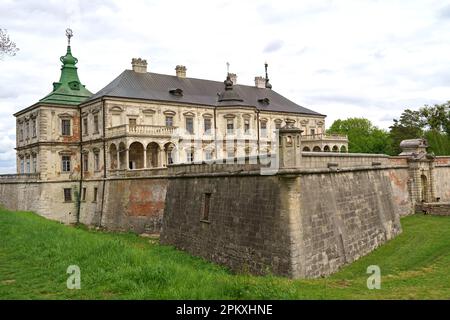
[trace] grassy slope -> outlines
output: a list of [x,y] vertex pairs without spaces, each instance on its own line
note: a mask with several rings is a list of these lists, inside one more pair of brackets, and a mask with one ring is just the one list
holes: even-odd
[[[372,253],[326,279],[302,280],[293,280],[277,277],[256,277],[248,275],[234,275],[225,269],[166,246],[161,246],[154,241],[131,234],[119,234],[90,231],[83,228],[68,227],[42,218],[31,213],[13,213],[0,210],[0,299],[223,299],[422,299],[431,298],[450,299],[450,217],[412,216],[402,219],[404,233]],[[382,290],[368,290],[366,286],[366,267],[373,264],[381,266]],[[81,267],[81,290],[70,290],[66,289],[67,267],[74,264]]]

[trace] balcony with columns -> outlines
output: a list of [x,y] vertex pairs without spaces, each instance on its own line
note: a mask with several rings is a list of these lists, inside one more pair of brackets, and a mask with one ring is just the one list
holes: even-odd
[[[134,141],[127,147],[125,142],[121,141],[117,146],[115,142],[110,144],[108,154],[110,167],[109,168],[110,176],[144,176],[158,174],[165,169],[167,165],[173,162],[173,157],[172,152],[175,147],[174,143],[168,142],[165,143],[163,149],[157,142],[151,142],[146,145],[141,141]],[[128,173],[131,171],[136,171],[136,173]]]

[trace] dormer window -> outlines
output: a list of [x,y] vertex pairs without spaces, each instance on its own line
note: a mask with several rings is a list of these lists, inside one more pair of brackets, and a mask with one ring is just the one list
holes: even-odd
[[265,105],[269,105],[270,104],[270,100],[267,98],[261,98],[263,99],[258,99],[258,102]]
[[183,90],[179,88],[173,88],[175,89],[170,89],[169,92],[171,95],[178,96],[183,96]]

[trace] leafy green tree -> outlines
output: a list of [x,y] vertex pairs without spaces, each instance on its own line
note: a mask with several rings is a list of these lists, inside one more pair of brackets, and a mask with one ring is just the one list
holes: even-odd
[[354,153],[379,153],[392,154],[390,137],[388,132],[373,125],[368,119],[362,118],[349,118],[344,120],[339,119],[335,121],[327,131],[330,134],[344,134],[348,136],[349,142],[349,146],[348,151]]
[[450,102],[439,105],[437,104],[430,106],[426,105],[415,111],[408,109],[404,110],[399,119],[394,119],[394,123],[390,128],[391,148],[396,155],[401,152],[399,145],[402,140],[408,139],[419,138],[423,137],[427,139],[429,144],[429,151],[433,152],[437,155],[450,155]]

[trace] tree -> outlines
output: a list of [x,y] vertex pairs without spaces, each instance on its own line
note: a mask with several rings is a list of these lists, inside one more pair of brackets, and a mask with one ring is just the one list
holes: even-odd
[[356,153],[375,153],[392,154],[389,134],[387,131],[380,129],[372,124],[368,119],[362,118],[348,118],[350,119],[343,120],[339,119],[335,121],[327,131],[330,134],[344,134],[348,136],[349,142],[349,152]]
[[0,27],[0,59],[2,59],[4,55],[6,55],[15,56],[19,48],[17,48],[15,42],[12,41],[7,33],[7,29],[1,29]]
[[392,145],[392,149],[396,155],[401,152],[399,145],[402,140],[417,138],[427,138],[429,145],[429,151],[433,152],[437,155],[446,155],[450,154],[450,102],[448,102],[440,105],[436,104],[433,106],[426,105],[415,111],[408,109],[404,110],[399,119],[394,119],[394,123],[390,128],[390,134]]

